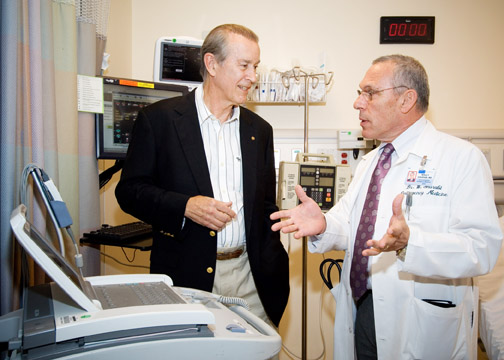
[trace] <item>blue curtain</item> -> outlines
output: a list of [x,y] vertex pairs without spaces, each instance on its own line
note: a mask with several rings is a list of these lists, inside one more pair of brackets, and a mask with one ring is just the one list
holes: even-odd
[[[96,16],[97,12],[108,11],[108,0],[1,0],[0,5],[0,22],[1,36],[0,51],[1,69],[0,82],[1,86],[0,169],[0,314],[4,314],[20,307],[19,290],[20,269],[19,255],[9,222],[11,212],[19,205],[23,168],[28,164],[33,163],[42,168],[50,175],[66,203],[73,220],[72,230],[77,239],[85,232],[98,227],[100,223],[98,172],[97,162],[94,153],[94,120],[92,115],[77,113],[77,74],[96,75],[96,47],[103,48],[103,34],[97,34],[96,19],[105,17],[103,13]],[[36,226],[45,229],[45,217],[43,205],[39,205],[36,196],[31,201],[30,215]],[[32,265],[32,274],[29,286],[46,280],[44,274]],[[88,252],[84,262],[95,266],[91,273],[96,273],[97,253]],[[67,238],[67,257],[72,258],[75,250]]]
[[0,296],[1,302],[0,307],[1,315],[12,309],[12,300],[11,295],[13,287],[13,243],[11,239],[11,234],[9,220],[15,202],[16,174],[15,164],[16,112],[17,74],[17,43],[18,21],[17,12],[18,4],[14,1],[1,1],[0,6],[0,29],[1,33],[0,54],[0,82],[1,86],[0,107],[1,114],[0,135],[0,286]]

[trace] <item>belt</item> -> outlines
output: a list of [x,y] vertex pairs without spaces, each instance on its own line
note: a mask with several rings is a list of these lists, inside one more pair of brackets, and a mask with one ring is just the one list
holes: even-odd
[[225,252],[217,252],[217,260],[227,260],[237,258],[242,255],[244,251],[244,247],[243,246],[233,251]]

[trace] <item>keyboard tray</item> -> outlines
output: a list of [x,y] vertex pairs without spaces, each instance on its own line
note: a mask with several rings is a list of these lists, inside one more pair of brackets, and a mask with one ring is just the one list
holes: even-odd
[[125,243],[137,241],[143,239],[152,237],[152,227],[148,224],[140,221],[136,222],[128,223],[116,226],[109,226],[105,225],[101,228],[88,233],[84,233],[83,236],[91,240],[107,242],[121,243]]

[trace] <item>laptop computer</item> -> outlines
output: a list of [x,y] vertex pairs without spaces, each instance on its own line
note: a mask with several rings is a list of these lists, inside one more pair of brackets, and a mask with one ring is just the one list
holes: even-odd
[[[171,304],[188,304],[186,300],[171,287],[172,283],[171,279],[165,275],[141,274],[136,278],[130,275],[126,276],[116,275],[117,283],[111,284],[110,280],[103,284],[96,280],[93,284],[85,278],[56,250],[51,241],[41,234],[26,218],[26,207],[22,204],[15,209],[12,213],[10,221],[13,232],[21,245],[33,258],[37,263],[59,287],[71,297],[80,307],[89,312],[105,309],[144,305]],[[112,277],[95,277],[100,278],[109,279]]]

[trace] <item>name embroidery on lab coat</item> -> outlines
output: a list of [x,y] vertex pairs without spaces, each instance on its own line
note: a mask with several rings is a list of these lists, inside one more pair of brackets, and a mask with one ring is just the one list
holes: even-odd
[[409,184],[408,186],[407,184],[406,190],[401,193],[405,194],[407,190],[408,191],[412,194],[410,195],[421,196],[426,195],[444,197],[448,196],[448,194],[447,193],[442,191],[443,187],[442,185],[431,186],[425,185],[413,185]]

